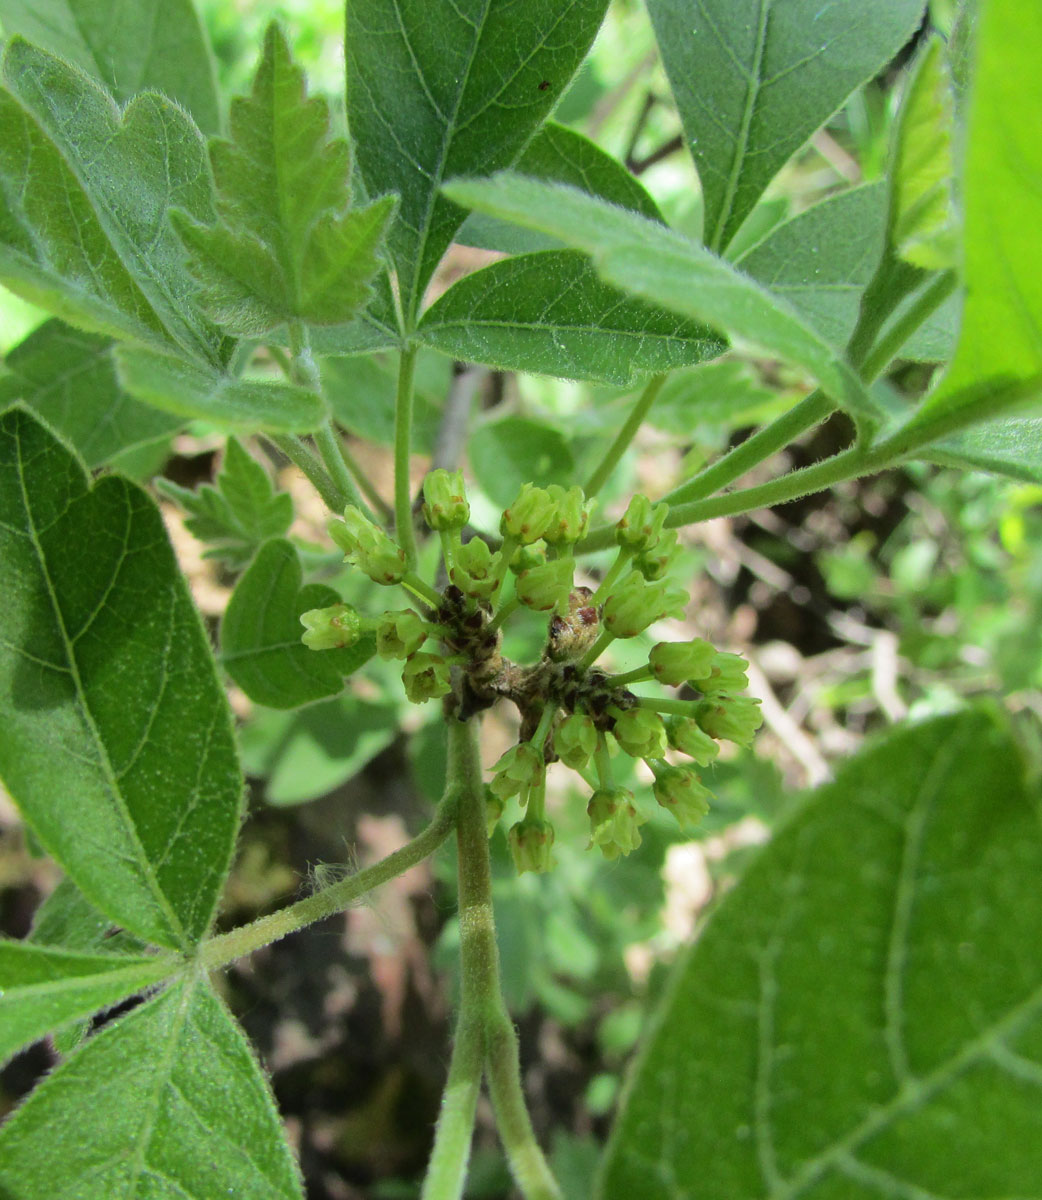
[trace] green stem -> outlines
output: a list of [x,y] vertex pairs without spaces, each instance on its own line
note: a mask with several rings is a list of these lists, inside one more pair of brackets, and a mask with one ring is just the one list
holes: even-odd
[[364,501],[347,469],[342,452],[342,441],[333,426],[331,420],[327,419],[313,434],[315,442],[326,470],[346,498],[345,505],[341,505],[337,512],[341,512],[346,504],[351,504],[357,507],[369,517],[378,519],[376,514]]
[[615,635],[605,628],[577,665],[580,671],[588,670],[609,645],[615,640]]
[[398,543],[405,552],[408,565],[415,568],[417,558],[417,547],[413,521],[410,470],[412,424],[413,416],[415,362],[417,351],[414,346],[401,351],[395,410],[394,477],[394,498],[395,526]]
[[591,606],[598,606],[608,594],[621,573],[635,553],[634,548],[623,546],[618,549],[617,556],[600,582],[589,602]]
[[697,702],[655,697],[638,697],[638,706],[656,712],[674,715],[687,716],[692,716],[695,710]]
[[461,1031],[471,1019],[479,1020],[484,1031],[485,1064],[497,1123],[514,1178],[527,1200],[560,1200],[560,1193],[536,1141],[523,1097],[516,1035],[502,999],[492,903],[492,885],[483,787],[476,722],[461,723],[449,718],[448,727],[450,786],[459,787],[460,802],[457,828],[461,970]]
[[646,664],[623,674],[615,675],[611,676],[609,682],[612,687],[618,687],[625,686],[631,683],[640,682],[650,680],[653,676],[653,671],[650,665]]
[[495,632],[502,627],[504,623],[520,606],[520,602],[515,595],[501,605],[486,628],[486,633],[490,634]]
[[268,440],[298,467],[315,488],[328,510],[338,513],[342,512],[347,500],[312,453],[299,438],[292,435],[266,434]]
[[609,790],[614,787],[614,778],[610,755],[605,734],[601,731],[598,735],[598,740],[594,755],[594,763],[599,789]]
[[520,544],[517,539],[509,535],[505,535],[498,551],[499,557],[495,570],[495,584],[491,596],[493,603],[497,600],[504,581],[508,573],[510,561]]
[[959,279],[955,271],[948,270],[938,274],[922,292],[918,298],[894,324],[865,356],[860,373],[865,382],[872,383],[898,355],[901,349],[911,336],[955,290]]
[[326,917],[342,911],[367,892],[400,875],[432,854],[448,836],[456,825],[458,795],[450,788],[439,804],[429,825],[414,839],[379,862],[314,894],[254,922],[215,937],[203,943],[198,952],[199,963],[208,970],[216,969]]
[[461,1017],[455,1034],[453,1050],[436,1129],[434,1145],[422,1189],[421,1200],[460,1200],[463,1194],[484,1065],[485,1049],[484,1025],[481,1021],[472,1017],[465,1020]]
[[836,408],[834,404],[821,390],[815,390],[784,414],[749,437],[692,478],[662,498],[671,505],[699,500],[716,492],[789,444],[793,439],[822,421]]
[[663,373],[652,377],[648,382],[634,404],[626,421],[599,464],[593,472],[583,490],[587,497],[595,496],[611,475],[636,435],[647,414],[666,381],[667,374]]
[[403,586],[436,610],[440,608],[442,603],[442,597],[436,590],[413,571],[408,571],[402,580]]

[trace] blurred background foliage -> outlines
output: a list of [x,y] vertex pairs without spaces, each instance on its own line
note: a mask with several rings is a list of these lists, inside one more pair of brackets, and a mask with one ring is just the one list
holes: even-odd
[[[554,1162],[572,1197],[582,1197],[598,1143],[606,1133],[624,1069],[679,945],[801,788],[819,782],[872,731],[900,718],[946,711],[974,693],[1000,694],[1013,711],[1042,708],[1042,487],[918,465],[778,508],[687,530],[690,618],[668,632],[702,636],[749,655],[767,721],[754,749],[724,759],[706,774],[718,799],[697,840],[683,839],[667,817],[651,819],[640,851],[609,865],[586,850],[584,802],[561,783],[552,797],[558,867],[549,876],[514,878],[501,826],[492,841],[507,999],[521,1026],[527,1083],[542,1134],[555,1129]],[[455,964],[454,863],[446,851],[433,864],[387,886],[366,906],[270,948],[227,974],[228,996],[265,1058],[315,1198],[415,1196],[446,1065]],[[341,696],[292,712],[261,709],[233,693],[252,808],[222,920],[236,924],[399,844],[439,796],[444,762],[438,706],[408,707],[393,667],[375,662]],[[417,451],[429,454],[448,395],[464,381],[475,399],[469,455],[475,523],[490,528],[523,479],[569,483],[584,476],[617,428],[632,392],[458,367],[427,351],[419,362]],[[590,57],[554,114],[627,163],[674,225],[697,234],[701,220],[699,192],[644,10],[637,0],[616,0]],[[810,383],[777,363],[733,352],[721,360],[674,374],[601,501],[608,512],[635,488],[654,495],[808,392]],[[908,48],[886,72],[860,90],[779,176],[742,232],[743,249],[826,195],[880,177]],[[327,92],[342,109],[342,7],[338,0],[201,0],[225,97],[247,88],[268,19],[280,17],[315,89]],[[354,450],[387,496],[395,361],[385,356],[324,361],[325,384]],[[210,481],[220,464],[220,437],[199,424],[173,439],[164,435],[120,458],[118,465],[144,480],[158,472],[186,487]],[[322,531],[322,505],[294,470],[278,462],[278,480],[296,499],[295,539],[312,574],[364,608],[369,582],[343,570]],[[55,881],[4,811],[0,868],[5,932],[24,935],[34,906]],[[176,505],[163,501],[173,536],[203,612],[215,625],[235,577],[186,532]],[[844,445],[850,429],[838,415],[761,470],[763,478]],[[486,1121],[469,1189],[471,1197],[506,1195],[506,1173]],[[14,348],[45,315],[0,290],[0,351]],[[38,1046],[3,1073],[0,1112],[52,1061]],[[534,619],[511,630],[507,653],[528,659],[539,651],[543,631]],[[489,261],[482,251],[456,247],[434,287]],[[510,714],[493,713],[485,723],[490,757],[516,736]],[[929,381],[929,367],[906,363],[889,382],[914,397]],[[952,5],[941,0],[931,15],[945,29]],[[654,640],[620,651],[622,669]]]

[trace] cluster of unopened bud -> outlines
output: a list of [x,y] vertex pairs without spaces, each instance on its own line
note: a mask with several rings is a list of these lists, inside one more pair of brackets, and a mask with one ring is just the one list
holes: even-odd
[[[439,592],[412,573],[404,553],[387,533],[352,505],[329,531],[347,560],[379,584],[403,586],[428,609],[392,609],[368,619],[343,604],[302,614],[304,644],[315,650],[343,648],[370,631],[381,658],[401,661],[405,694],[416,704],[454,692],[453,666],[459,668],[453,710],[461,720],[505,695],[514,700],[522,714],[522,739],[495,763],[486,795],[491,832],[509,803],[520,802],[525,813],[509,830],[508,841],[518,871],[544,871],[552,865],[553,827],[545,811],[546,769],[555,760],[580,773],[589,785],[590,844],[611,860],[641,845],[640,826],[648,819],[647,802],[613,781],[612,758],[619,753],[646,762],[654,777],[651,796],[687,830],[698,824],[707,811],[710,793],[698,772],[717,757],[720,739],[747,746],[761,722],[759,702],[741,694],[748,685],[744,660],[700,638],[654,644],[645,665],[615,676],[594,665],[613,640],[635,638],[664,617],[683,617],[688,594],[670,582],[669,572],[679,553],[676,530],[667,529],[668,507],[637,494],[613,528],[617,556],[595,591],[575,584],[573,550],[587,533],[592,505],[578,487],[524,485],[501,516],[498,546],[477,535],[464,539],[470,511],[461,471],[434,470],[423,483],[423,518],[441,540],[447,586]],[[501,626],[518,605],[548,616],[547,636],[540,662],[522,668],[501,658]],[[634,694],[629,685],[644,683],[691,688],[695,698],[684,700]]]

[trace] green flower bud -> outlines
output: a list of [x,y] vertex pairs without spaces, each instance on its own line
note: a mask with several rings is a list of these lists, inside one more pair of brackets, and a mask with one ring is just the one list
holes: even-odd
[[485,786],[486,821],[487,835],[491,838],[499,821],[502,817],[505,810],[505,801],[494,794],[490,788]]
[[672,766],[664,769],[657,775],[653,787],[653,792],[658,803],[674,815],[683,830],[697,825],[709,810],[709,791],[701,782],[692,767]]
[[566,718],[557,728],[554,738],[554,747],[561,761],[567,766],[573,769],[581,769],[586,766],[597,745],[597,730],[591,718],[584,714],[575,713]]
[[644,553],[655,547],[660,538],[668,511],[668,504],[662,503],[653,506],[647,497],[638,493],[632,497],[626,511],[615,527],[615,540],[618,545],[632,549],[635,553]]
[[402,677],[408,699],[413,703],[424,703],[431,699],[447,695],[451,689],[450,665],[440,656],[428,653],[415,653],[406,661]]
[[406,659],[420,649],[429,636],[427,623],[412,609],[384,612],[376,632],[376,645],[378,655],[384,659]]
[[544,873],[552,867],[553,861],[551,852],[554,839],[554,828],[548,821],[531,819],[526,816],[523,820],[515,824],[508,833],[508,843],[518,875],[528,871],[536,873]]
[[599,789],[592,794],[587,808],[591,831],[591,844],[599,847],[606,859],[612,860],[639,847],[642,840],[637,827],[645,820],[634,805],[632,792],[622,788],[610,789]]
[[665,577],[682,552],[678,542],[678,535],[676,529],[667,529],[662,531],[656,544],[653,548],[637,554],[632,561],[634,567],[649,581],[659,580]]
[[563,545],[574,544],[585,534],[588,525],[592,502],[588,503],[581,488],[576,485],[566,490],[559,485],[552,484],[546,489],[555,505],[555,513],[542,536],[547,543],[553,545]]
[[716,650],[707,640],[697,638],[688,642],[668,643],[657,643],[649,653],[649,663],[658,682],[667,685],[678,686],[690,679],[703,677],[709,674],[716,655]]
[[504,800],[518,794],[524,789],[536,786],[542,782],[545,777],[545,763],[541,753],[529,742],[522,742],[510,748],[494,765],[492,769],[494,774],[490,787],[494,795]]
[[328,527],[331,536],[338,546],[345,551],[345,561],[355,565],[377,583],[387,585],[399,584],[406,573],[406,559],[404,551],[394,543],[388,535],[367,518],[357,507],[350,505],[345,510],[343,522],[331,521]]
[[326,608],[310,610],[301,614],[299,619],[305,630],[300,639],[311,650],[324,650],[348,647],[357,642],[361,634],[361,619],[358,613],[347,604],[340,603]]
[[555,610],[562,615],[567,613],[572,586],[574,562],[570,556],[565,556],[524,571],[517,577],[516,594],[521,603],[537,612]]
[[693,686],[708,694],[731,694],[745,690],[748,686],[747,663],[740,655],[716,651],[708,670],[702,674],[693,674],[689,677]]
[[749,745],[755,732],[763,722],[759,700],[746,697],[715,696],[702,701],[698,706],[695,719],[703,731],[713,738],[729,740],[740,745]]
[[667,748],[666,730],[661,716],[651,710],[637,707],[623,712],[617,719],[612,731],[621,749],[627,754],[636,758],[662,758]]
[[693,717],[674,717],[666,722],[667,736],[670,746],[693,759],[700,766],[706,766],[717,757],[719,750],[717,742],[705,732]]
[[639,572],[631,571],[613,590],[604,604],[602,618],[604,626],[616,637],[625,638],[637,636],[653,623],[668,615],[682,616],[687,599],[686,593],[677,589],[670,589],[665,582],[646,583]]
[[441,532],[462,529],[470,518],[470,508],[466,498],[462,470],[450,471],[439,468],[427,474],[423,482],[424,506],[424,517],[431,530]]
[[544,540],[540,539],[530,545],[519,546],[510,560],[509,568],[516,576],[524,571],[542,565],[546,562],[546,546]]
[[456,549],[455,562],[450,572],[451,581],[466,595],[474,599],[488,599],[496,587],[498,554],[493,554],[486,543],[480,538],[474,538],[466,544]]
[[501,535],[527,545],[541,538],[556,512],[556,506],[548,491],[526,482],[510,506],[503,512],[500,525]]

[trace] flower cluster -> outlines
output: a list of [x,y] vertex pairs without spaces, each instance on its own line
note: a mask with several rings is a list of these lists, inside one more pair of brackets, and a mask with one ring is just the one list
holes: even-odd
[[[470,514],[461,471],[434,470],[425,478],[423,514],[429,527],[440,539],[447,583],[440,592],[411,572],[396,542],[352,506],[330,531],[348,561],[380,584],[404,587],[423,607],[388,610],[379,618],[363,618],[343,604],[302,614],[305,644],[317,650],[347,645],[372,632],[379,656],[402,661],[405,692],[414,703],[445,696],[461,720],[505,696],[521,713],[521,739],[494,764],[487,794],[491,832],[509,800],[519,800],[525,814],[509,831],[508,840],[518,870],[544,871],[551,865],[554,830],[545,808],[547,765],[558,761],[579,774],[589,787],[590,842],[609,860],[629,853],[641,844],[640,826],[648,816],[631,791],[615,783],[612,760],[620,754],[645,761],[653,775],[653,799],[686,829],[696,825],[707,812],[710,793],[698,773],[717,756],[721,739],[747,746],[761,722],[759,702],[741,694],[748,687],[744,660],[698,639],[654,645],[645,664],[623,674],[610,674],[595,665],[613,640],[635,638],[664,617],[683,615],[687,594],[670,583],[669,572],[678,555],[676,532],[666,528],[668,508],[637,494],[613,528],[617,556],[595,590],[575,584],[573,551],[588,529],[592,505],[578,488],[524,486],[501,516],[498,546],[478,536],[463,540]],[[501,654],[501,629],[511,614],[522,606],[548,616],[547,638],[539,661],[527,667],[512,663]],[[635,693],[630,686],[645,683],[692,690],[691,699]]]

